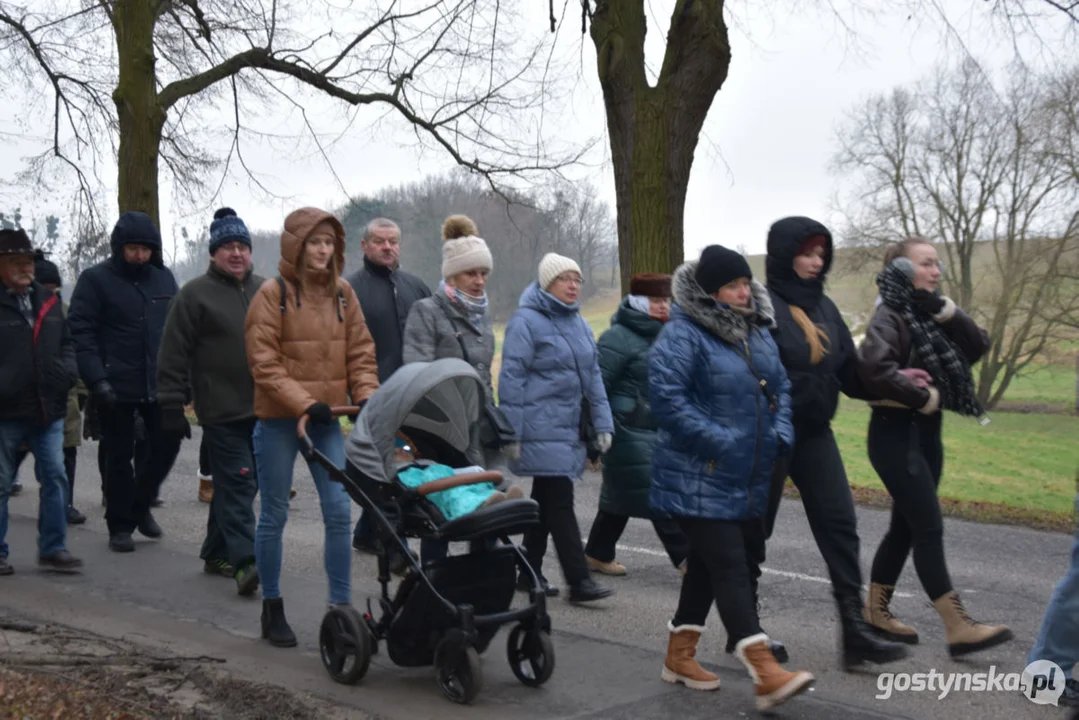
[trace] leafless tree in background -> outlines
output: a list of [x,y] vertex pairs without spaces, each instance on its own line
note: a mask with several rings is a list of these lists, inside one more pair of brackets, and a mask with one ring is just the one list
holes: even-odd
[[[164,171],[184,201],[207,198],[238,165],[245,171],[244,143],[261,117],[285,110],[298,112],[318,150],[329,163],[332,149],[316,131],[304,105],[310,98],[330,96],[351,107],[344,132],[359,132],[360,109],[371,106],[385,111],[382,117],[411,128],[418,143],[438,149],[492,184],[573,163],[584,149],[554,146],[528,118],[552,100],[548,48],[515,30],[513,4],[492,0],[390,0],[345,4],[312,0],[95,0],[0,0],[0,64],[6,77],[26,78],[25,105],[17,113],[27,135],[48,116],[51,124],[49,149],[36,158],[21,176],[45,189],[62,177],[76,176],[79,190],[74,210],[86,231],[79,243],[92,242],[104,227],[103,175],[116,161],[119,211],[141,210],[158,219],[160,171]],[[221,141],[230,144],[227,153],[215,151]]]
[[877,264],[885,246],[906,236],[923,235],[936,241],[945,266],[945,288],[960,306],[974,313],[988,330],[994,345],[977,370],[979,399],[991,408],[1002,398],[1011,381],[1061,336],[1068,304],[1074,304],[1076,285],[1067,279],[1079,262],[1079,180],[1074,163],[1060,148],[1079,143],[1079,129],[1066,123],[1067,112],[1075,113],[1079,97],[1076,69],[1048,76],[1017,67],[998,88],[978,64],[967,59],[956,67],[944,67],[916,88],[901,88],[869,100],[853,110],[839,132],[835,168],[855,190],[846,199],[846,240],[863,259],[862,268]]

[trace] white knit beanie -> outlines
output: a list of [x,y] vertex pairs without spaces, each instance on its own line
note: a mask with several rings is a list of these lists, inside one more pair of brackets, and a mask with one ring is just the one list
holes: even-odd
[[484,269],[490,272],[493,268],[493,258],[485,241],[479,237],[475,223],[465,215],[455,215],[448,218],[443,224],[442,275],[443,279],[449,279],[458,274],[471,270]]
[[574,260],[554,253],[548,253],[541,259],[538,270],[538,277],[540,289],[547,290],[557,277],[564,273],[572,271],[582,275],[579,265]]

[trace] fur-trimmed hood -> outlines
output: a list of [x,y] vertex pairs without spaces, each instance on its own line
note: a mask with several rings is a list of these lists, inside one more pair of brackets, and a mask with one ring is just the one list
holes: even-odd
[[706,294],[695,279],[697,260],[681,265],[674,273],[672,284],[673,299],[679,309],[704,329],[730,344],[740,343],[747,337],[750,324],[770,328],[776,327],[775,312],[768,292],[764,285],[755,280],[751,280],[753,312],[747,316],[738,314],[727,305]]

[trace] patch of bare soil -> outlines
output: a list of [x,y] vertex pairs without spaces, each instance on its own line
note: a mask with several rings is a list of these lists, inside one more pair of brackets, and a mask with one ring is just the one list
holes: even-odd
[[335,709],[313,698],[273,686],[230,677],[222,668],[223,660],[211,657],[156,656],[128,642],[58,625],[29,623],[15,618],[0,617],[0,720],[204,720],[222,718],[237,720],[332,718],[337,714]]

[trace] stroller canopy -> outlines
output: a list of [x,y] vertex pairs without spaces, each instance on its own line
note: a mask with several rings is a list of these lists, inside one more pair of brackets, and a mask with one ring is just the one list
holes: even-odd
[[357,470],[375,481],[390,482],[396,474],[395,440],[398,430],[413,428],[432,433],[463,453],[469,449],[471,427],[478,420],[485,401],[485,388],[476,371],[461,359],[448,358],[429,362],[417,362],[404,365],[388,378],[366,403],[346,441],[346,458]]

